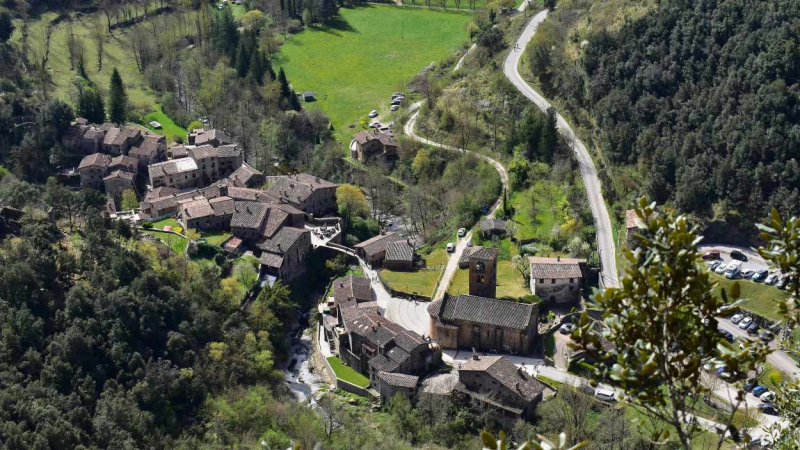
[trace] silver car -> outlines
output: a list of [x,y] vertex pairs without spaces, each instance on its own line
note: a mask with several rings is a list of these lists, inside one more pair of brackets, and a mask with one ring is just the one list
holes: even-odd
[[738,325],[739,328],[741,329],[745,329],[753,322],[753,318],[748,316],[743,319],[742,320]]

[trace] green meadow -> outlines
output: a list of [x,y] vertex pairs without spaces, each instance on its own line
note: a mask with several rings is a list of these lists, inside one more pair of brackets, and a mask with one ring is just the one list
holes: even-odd
[[341,9],[339,18],[328,26],[312,27],[286,40],[273,65],[283,67],[291,84],[297,92],[314,91],[318,102],[304,103],[305,108],[318,107],[329,116],[339,139],[345,146],[359,129],[359,119],[377,108],[384,120],[390,117],[389,111],[391,94],[396,91],[404,91],[407,83],[426,66],[449,57],[468,40],[466,28],[472,17],[471,13],[376,5]]

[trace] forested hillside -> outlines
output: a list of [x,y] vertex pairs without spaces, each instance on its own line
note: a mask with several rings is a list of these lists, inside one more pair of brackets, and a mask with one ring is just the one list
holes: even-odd
[[[667,0],[639,19],[625,20],[620,27],[592,25],[592,6],[580,1],[567,1],[549,18],[527,50],[527,59],[532,75],[548,96],[560,97],[560,103],[579,124],[594,131],[592,137],[602,162],[619,178],[604,184],[615,187],[611,201],[628,200],[643,192],[659,202],[672,201],[682,210],[707,217],[737,213],[744,217],[762,217],[772,205],[787,213],[800,213],[800,37],[800,3],[790,0],[767,2],[752,0]],[[635,166],[634,174],[620,167]]]

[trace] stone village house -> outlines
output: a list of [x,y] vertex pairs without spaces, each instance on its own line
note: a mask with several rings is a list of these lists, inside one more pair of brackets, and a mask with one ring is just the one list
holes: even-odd
[[538,296],[544,301],[561,304],[578,302],[582,294],[583,282],[584,278],[583,273],[586,263],[586,259],[530,257],[530,288],[532,293]]

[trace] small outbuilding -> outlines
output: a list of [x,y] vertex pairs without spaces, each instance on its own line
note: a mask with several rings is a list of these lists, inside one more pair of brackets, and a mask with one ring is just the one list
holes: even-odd
[[316,101],[315,93],[310,91],[306,91],[308,92],[303,92],[299,94],[303,101],[307,102],[311,102]]
[[378,379],[378,388],[380,395],[381,402],[384,403],[388,402],[390,398],[399,393],[404,396],[410,401],[415,395],[419,378],[418,376],[380,371]]
[[390,270],[400,271],[413,269],[414,261],[414,249],[408,241],[396,241],[398,242],[393,242],[386,247],[386,253],[384,261],[384,267]]
[[507,233],[506,223],[504,220],[496,219],[487,219],[480,222],[481,232],[484,238],[489,238],[495,236],[501,237],[505,237]]
[[152,121],[148,123],[151,127],[157,130],[158,130],[162,129],[162,125],[158,122],[156,121]]

